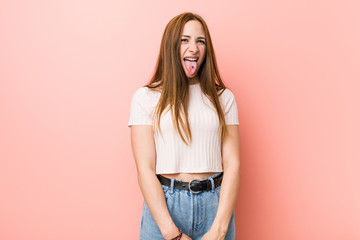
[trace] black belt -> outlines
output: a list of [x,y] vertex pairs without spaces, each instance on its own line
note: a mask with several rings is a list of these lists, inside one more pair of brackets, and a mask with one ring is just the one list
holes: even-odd
[[[180,189],[183,190],[189,190],[193,193],[198,193],[202,191],[210,190],[212,189],[212,185],[210,180],[193,180],[190,182],[186,182],[175,180],[174,183],[174,188]],[[171,184],[171,179],[165,177],[161,175],[157,175],[157,177],[162,185],[169,186],[170,188]],[[219,175],[214,178],[213,177],[214,183],[214,188],[215,188],[221,185],[222,180],[223,176],[223,172],[222,171]]]

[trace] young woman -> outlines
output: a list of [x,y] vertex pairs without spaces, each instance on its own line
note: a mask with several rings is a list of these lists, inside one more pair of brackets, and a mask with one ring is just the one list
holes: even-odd
[[225,86],[220,77],[208,28],[205,22],[199,15],[187,12],[174,17],[167,25],[162,38],[161,46],[154,75],[146,86],[137,89],[133,95],[130,110],[131,141],[133,153],[136,163],[139,185],[144,198],[140,228],[140,240],[172,239],[215,240],[221,239],[235,240],[235,227],[234,210],[240,178],[240,139],[238,131],[238,115],[236,102],[233,93]]

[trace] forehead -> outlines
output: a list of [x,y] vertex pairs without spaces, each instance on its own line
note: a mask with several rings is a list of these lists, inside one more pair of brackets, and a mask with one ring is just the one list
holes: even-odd
[[190,35],[205,35],[204,32],[203,28],[200,22],[196,20],[189,20],[184,26],[183,30],[183,34]]

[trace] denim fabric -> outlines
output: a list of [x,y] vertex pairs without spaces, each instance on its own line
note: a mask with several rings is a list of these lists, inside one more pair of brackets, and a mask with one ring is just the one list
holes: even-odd
[[[221,186],[214,188],[213,178],[221,173],[217,173],[206,179],[210,179],[213,187],[211,190],[205,191],[195,194],[188,190],[181,190],[173,188],[173,181],[181,181],[179,180],[173,179],[170,187],[162,185],[163,190],[169,212],[176,226],[180,229],[193,240],[200,240],[205,233],[208,232],[215,218],[218,206]],[[139,236],[141,240],[159,240],[164,239],[144,200],[141,219]],[[226,236],[224,240],[235,240],[235,212],[233,211]]]

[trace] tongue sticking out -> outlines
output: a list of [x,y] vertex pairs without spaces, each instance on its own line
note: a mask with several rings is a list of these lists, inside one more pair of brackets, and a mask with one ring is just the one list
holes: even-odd
[[191,61],[185,60],[186,67],[189,73],[192,75],[194,74],[197,68],[197,62],[195,61]]

